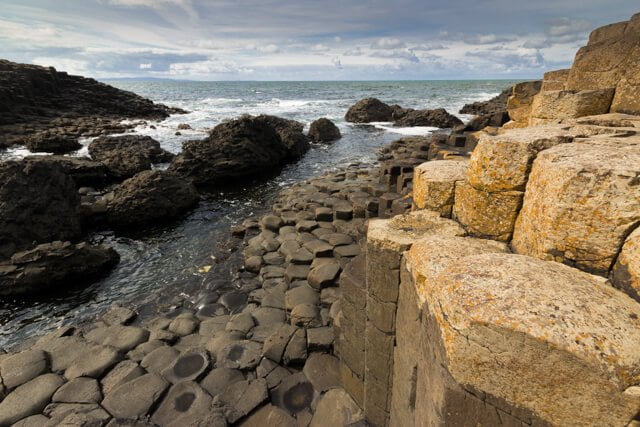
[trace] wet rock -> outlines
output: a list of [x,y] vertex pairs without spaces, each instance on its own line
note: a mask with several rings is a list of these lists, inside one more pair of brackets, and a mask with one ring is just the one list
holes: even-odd
[[63,378],[54,374],[46,374],[35,378],[17,388],[6,397],[0,404],[0,425],[10,425],[24,418],[40,413],[49,402],[52,396],[55,392],[64,382]]
[[72,178],[65,174],[63,169],[59,165],[23,160],[21,161],[7,161],[0,164],[0,203],[3,207],[0,211],[0,256],[7,257],[18,251],[32,247],[34,242],[41,243],[59,240],[71,240],[80,236],[81,228],[79,213],[79,198],[75,184]]
[[191,334],[198,328],[199,322],[196,317],[189,313],[185,316],[179,316],[170,323],[168,329],[171,332],[179,336],[186,336]]
[[345,120],[348,122],[360,123],[379,122],[387,122],[392,121],[392,116],[393,112],[392,108],[388,105],[375,98],[366,98],[357,102],[357,103],[350,107],[345,116]]
[[243,381],[245,378],[240,370],[228,368],[215,368],[199,383],[210,395],[214,397],[223,392],[232,384],[236,382]]
[[148,371],[151,372],[159,373],[172,363],[177,358],[179,354],[178,350],[168,346],[163,346],[153,351],[143,358],[140,365]]
[[451,128],[463,124],[463,122],[455,116],[448,113],[444,108],[432,109],[410,111],[401,118],[395,121],[396,126],[406,127],[421,126],[444,128]]
[[79,377],[74,379],[60,387],[52,397],[52,402],[63,403],[99,403],[102,399],[102,393],[98,381],[92,378]]
[[248,340],[242,340],[229,343],[216,353],[217,367],[246,370],[255,368],[259,362],[262,354],[262,346],[258,343]]
[[263,261],[262,256],[250,256],[245,259],[245,263],[244,265],[246,270],[250,272],[258,273],[259,272],[261,267],[262,267]]
[[101,377],[103,373],[120,361],[123,356],[117,351],[110,347],[96,345],[91,347],[85,352],[81,354],[77,354],[75,359],[65,371],[65,377],[70,380],[82,376],[96,378]]
[[280,265],[284,264],[285,260],[285,259],[282,255],[277,252],[268,252],[270,253],[266,253],[263,257],[264,262],[268,265]]
[[50,367],[52,371],[57,372],[66,370],[80,355],[87,353],[92,346],[80,337],[74,336],[64,336],[60,337],[44,337],[38,341],[34,347],[43,350],[49,355]]
[[101,318],[101,320],[110,326],[117,325],[125,325],[132,321],[137,315],[135,311],[129,308],[118,306],[117,305],[111,307]]
[[117,418],[130,418],[134,419],[146,415],[152,407],[168,387],[170,385],[163,378],[158,375],[153,373],[149,373],[121,385],[113,390],[105,396],[102,405],[112,415]]
[[101,383],[102,391],[106,394],[113,390],[115,388],[126,382],[130,381],[143,375],[146,372],[136,363],[129,360],[124,360],[116,365],[111,371],[101,379]]
[[50,293],[58,290],[65,285],[89,282],[111,270],[119,261],[119,256],[116,251],[111,248],[103,246],[92,246],[86,243],[73,244],[69,242],[56,241],[51,243],[41,244],[30,250],[16,253],[10,258],[0,262],[0,295],[31,295],[41,293]]
[[48,371],[48,357],[42,350],[27,350],[4,358],[0,363],[0,373],[4,387],[10,390],[31,380]]
[[100,137],[91,142],[88,149],[90,154],[93,159],[106,165],[110,174],[117,179],[124,179],[129,178],[145,170],[151,169],[152,163],[163,163],[171,161],[174,155],[161,148],[159,142],[148,136],[136,135],[123,135],[119,136],[112,136]]
[[318,353],[311,353],[305,364],[303,371],[304,374],[313,385],[314,389],[319,392],[324,392],[333,388],[339,387],[341,383],[339,360],[334,356],[328,354]]
[[273,404],[290,414],[294,416],[301,412],[311,408],[311,404],[316,394],[312,385],[303,373],[299,373],[290,376],[284,379],[279,386],[274,389],[271,394]]
[[255,325],[253,318],[251,313],[241,313],[239,314],[231,316],[226,326],[226,331],[238,331],[246,335]]
[[113,347],[123,352],[131,350],[140,344],[148,340],[150,333],[148,330],[139,327],[131,326],[126,326],[114,325],[116,326],[100,327],[96,328],[86,333],[85,338],[89,341],[98,344]]
[[273,215],[267,215],[262,218],[261,223],[261,224],[265,229],[277,232],[284,224],[282,220],[279,216]]
[[228,315],[221,315],[203,321],[200,325],[199,334],[204,336],[211,337],[216,333],[225,330],[226,324],[231,316]]
[[326,351],[330,350],[333,344],[334,340],[334,335],[333,328],[329,327],[322,327],[318,328],[311,328],[307,329],[307,346],[309,351]]
[[212,185],[223,184],[230,179],[241,179],[271,173],[286,163],[298,158],[307,150],[309,145],[302,131],[302,125],[296,122],[280,119],[270,116],[244,116],[239,119],[229,121],[216,126],[204,141],[188,141],[183,144],[183,151],[173,162],[170,169],[182,176],[188,177],[197,185]]
[[[340,265],[336,263],[326,263],[310,270],[307,280],[310,286],[316,289],[321,289],[325,287],[332,286],[335,282],[339,275],[341,270]],[[336,249],[343,248],[348,246],[344,246]]]
[[223,305],[232,313],[240,311],[247,303],[247,294],[242,292],[236,291],[231,291],[221,296],[218,302]]
[[116,188],[113,193],[113,198],[107,202],[107,220],[112,226],[125,228],[139,226],[145,226],[172,219],[182,214],[198,203],[199,196],[195,188],[191,183],[168,171],[155,170],[151,171],[144,171],[125,181]]
[[184,425],[184,420],[189,419],[189,422],[204,419],[208,413],[210,409],[212,398],[205,390],[196,383],[191,381],[186,381],[172,386],[167,395],[162,402],[151,418],[151,421],[159,425]]
[[162,370],[162,376],[170,382],[174,384],[185,381],[196,381],[203,377],[211,363],[208,352],[204,350],[194,350],[182,354],[168,367]]
[[330,120],[326,118],[321,118],[312,122],[309,129],[308,135],[311,140],[315,142],[322,143],[331,142],[341,138],[341,133],[337,126]]
[[224,393],[219,394],[214,401],[223,406],[225,415],[229,423],[234,423],[248,414],[268,398],[268,394],[266,380],[262,379],[241,381],[231,384]]
[[63,172],[72,178],[78,188],[86,186],[93,187],[101,187],[107,184],[108,180],[106,167],[102,163],[96,162],[87,157],[78,157],[55,155],[42,155],[38,156],[26,156],[25,160],[33,163],[52,164],[62,168]]
[[320,427],[330,425],[344,425],[342,426],[352,425],[364,419],[364,415],[362,411],[350,395],[346,393],[344,389],[339,388],[328,391],[317,404],[315,413],[310,425],[312,427]]
[[[215,317],[227,314],[228,310],[221,304],[216,303],[214,304],[206,304],[199,308],[196,314],[200,319],[204,321],[209,320],[208,318]],[[199,328],[202,329],[202,322]]]
[[42,153],[65,154],[79,150],[83,146],[78,142],[77,138],[68,137],[59,135],[48,136],[48,135],[37,134],[26,139],[25,145],[28,150],[35,153]]

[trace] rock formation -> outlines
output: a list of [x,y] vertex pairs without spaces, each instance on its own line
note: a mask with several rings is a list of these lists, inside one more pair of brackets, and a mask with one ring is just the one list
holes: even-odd
[[197,185],[209,185],[228,184],[240,179],[245,179],[274,172],[286,163],[298,159],[309,147],[306,136],[302,133],[303,125],[297,122],[264,115],[255,117],[247,116],[220,124],[211,131],[209,137],[201,141],[188,141],[183,144],[183,151],[172,163],[169,169],[180,175],[190,179]]
[[395,120],[394,125],[404,127],[422,126],[444,128],[451,128],[463,124],[461,120],[450,114],[443,108],[438,108],[440,109],[410,110],[405,112],[400,119]]
[[349,122],[358,123],[381,122],[387,122],[392,121],[393,110],[390,106],[375,98],[367,98],[359,101],[351,107],[350,107],[345,116],[345,120]]
[[340,131],[335,124],[328,119],[324,118],[320,118],[311,123],[308,134],[309,138],[313,141],[319,143],[325,143],[334,141],[341,138],[341,134]]
[[105,165],[110,175],[117,179],[124,179],[129,178],[142,171],[150,169],[153,163],[169,163],[174,157],[174,155],[161,148],[159,142],[148,136],[134,135],[123,135],[119,136],[100,137],[91,142],[89,146],[89,153],[93,159]]

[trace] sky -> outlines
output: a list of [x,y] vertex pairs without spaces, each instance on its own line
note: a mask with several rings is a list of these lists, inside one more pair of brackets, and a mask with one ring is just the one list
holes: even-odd
[[55,67],[59,70],[99,78],[145,77],[202,80],[363,80],[508,79],[539,78],[545,71],[569,67],[577,49],[585,44],[591,29],[627,19],[640,10],[639,0],[261,0],[0,0],[0,58]]

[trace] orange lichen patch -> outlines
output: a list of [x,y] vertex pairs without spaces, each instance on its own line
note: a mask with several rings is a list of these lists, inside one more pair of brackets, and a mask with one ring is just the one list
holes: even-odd
[[452,208],[454,203],[454,194],[456,182],[461,181],[465,179],[468,161],[441,160],[435,161],[425,162],[414,169],[413,194],[413,198],[415,206],[420,209],[426,209],[438,212],[442,217],[450,217]]
[[640,305],[621,292],[609,286],[604,278],[588,274],[564,265],[513,254],[491,253],[454,258],[443,263],[443,258],[425,256],[425,250],[432,249],[425,238],[425,244],[417,243],[407,254],[407,263],[419,287],[418,294],[439,326],[448,361],[448,369],[458,382],[470,385],[525,408],[557,425],[625,425],[640,408],[640,397],[623,391],[640,383]]

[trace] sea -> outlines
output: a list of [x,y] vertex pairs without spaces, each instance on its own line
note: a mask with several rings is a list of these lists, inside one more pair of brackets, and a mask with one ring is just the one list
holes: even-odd
[[[275,177],[257,182],[246,183],[205,194],[197,208],[182,218],[170,224],[132,232],[118,233],[109,230],[92,233],[89,241],[110,245],[120,253],[121,261],[109,275],[88,286],[73,286],[53,291],[49,296],[0,300],[0,347],[10,348],[31,337],[43,334],[57,327],[90,319],[114,304],[134,306],[142,313],[152,314],[159,305],[169,310],[184,300],[195,302],[211,290],[229,283],[242,261],[239,255],[240,243],[229,236],[229,227],[249,217],[261,215],[269,209],[279,191],[297,183],[350,163],[375,164],[378,149],[402,136],[427,135],[437,129],[427,127],[395,128],[392,123],[350,124],[343,119],[347,109],[359,99],[373,96],[387,103],[418,109],[443,108],[466,121],[472,116],[457,114],[461,107],[467,103],[489,99],[516,82],[504,80],[407,81],[307,82],[213,82],[158,80],[102,80],[107,84],[136,93],[157,102],[187,110],[187,114],[174,115],[161,122],[149,122],[138,125],[133,132],[153,137],[168,151],[180,153],[183,141],[205,138],[210,129],[222,122],[246,114],[269,114],[300,121],[307,127],[313,120],[323,117],[332,119],[344,137],[330,145],[316,145],[298,162],[288,165]],[[0,154],[0,161],[31,154],[21,146]],[[86,146],[73,155],[87,155],[88,138],[80,141]],[[178,124],[190,124],[191,130],[177,130]]]

